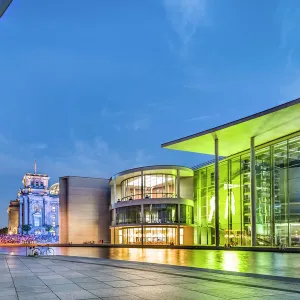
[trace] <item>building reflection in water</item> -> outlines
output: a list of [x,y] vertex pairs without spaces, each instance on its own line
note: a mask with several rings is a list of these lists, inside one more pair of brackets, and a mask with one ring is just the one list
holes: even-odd
[[228,251],[223,251],[223,268],[224,270],[235,271],[235,272],[240,271],[239,268],[239,261],[238,252]]
[[[290,253],[278,253],[237,251],[231,250],[227,251],[221,250],[206,250],[172,249],[128,248],[68,247],[54,247],[56,255],[60,255],[93,257],[109,259],[133,261],[183,266],[241,272],[267,274],[271,275],[300,277],[300,254]],[[0,254],[17,255],[26,256],[26,249],[23,247],[0,247]]]

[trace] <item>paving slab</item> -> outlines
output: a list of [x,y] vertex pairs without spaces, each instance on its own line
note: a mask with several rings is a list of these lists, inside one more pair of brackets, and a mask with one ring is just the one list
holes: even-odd
[[93,259],[77,257],[55,256],[39,258],[33,258],[18,256],[6,256],[0,255],[0,272],[2,271],[0,282],[0,300],[55,299],[65,300],[96,299],[112,299],[131,300],[142,299],[146,300],[183,299],[197,300],[248,299],[274,300],[281,299],[300,299],[300,279],[290,277],[258,276],[254,274],[223,272],[216,272],[200,269],[175,266],[170,266],[101,259]]

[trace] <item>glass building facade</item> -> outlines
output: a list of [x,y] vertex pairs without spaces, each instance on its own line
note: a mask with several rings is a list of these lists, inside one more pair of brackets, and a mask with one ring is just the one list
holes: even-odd
[[171,174],[150,174],[148,175],[141,175],[130,178],[123,181],[121,185],[122,192],[119,200],[124,201],[140,199],[145,198],[172,198],[176,196],[175,189],[176,176]]
[[111,219],[111,240],[116,244],[143,244],[164,245],[193,244],[194,238],[194,215],[193,182],[193,170],[185,167],[167,166],[154,166],[125,171],[111,180],[112,193],[111,194],[111,209],[110,213]]
[[[281,244],[298,247],[300,246],[300,132],[255,148],[255,184],[255,211],[252,212],[251,203],[251,192],[250,151],[246,151],[219,161],[218,205],[219,209],[219,245],[230,244],[252,246],[252,213],[255,214],[255,227],[256,231],[255,238],[257,246],[275,246]],[[195,243],[203,245],[216,245],[215,214],[215,169],[214,164],[201,167],[195,171],[194,179],[195,199]]]

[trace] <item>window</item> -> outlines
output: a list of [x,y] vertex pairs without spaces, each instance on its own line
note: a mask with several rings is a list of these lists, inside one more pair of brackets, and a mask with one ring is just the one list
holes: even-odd
[[141,199],[146,198],[173,198],[175,195],[175,181],[176,175],[160,174],[152,174],[150,175],[139,176],[133,177],[123,181],[121,185],[122,187],[122,201]]
[[56,206],[53,205],[52,208],[52,212],[56,212]]
[[180,245],[183,245],[184,229],[182,228],[180,228]]
[[52,227],[55,227],[56,226],[56,222],[54,221],[52,221]]
[[189,205],[181,204],[180,207],[180,223],[186,224],[191,225],[189,224],[194,224],[194,212],[193,214],[194,209],[193,207]]
[[40,225],[40,217],[36,216],[34,216],[34,225],[35,227],[39,227]]
[[177,209],[178,205],[176,204],[147,204],[145,205],[144,206],[144,222],[146,223],[159,224],[163,223],[166,224],[177,223],[178,218],[177,217]]
[[117,208],[116,211],[116,223],[117,225],[122,224],[137,224],[141,223],[141,207],[139,206],[128,206],[130,207],[125,207]]

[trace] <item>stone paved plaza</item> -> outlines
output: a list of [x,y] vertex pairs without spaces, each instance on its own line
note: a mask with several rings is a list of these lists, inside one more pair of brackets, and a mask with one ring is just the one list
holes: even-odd
[[7,300],[18,299],[22,300],[47,299],[122,299],[126,300],[145,299],[193,299],[198,300],[215,299],[300,299],[300,279],[267,276],[204,270],[191,268],[111,260],[62,256],[41,258],[33,258],[17,256],[10,256],[0,255],[0,300]]

